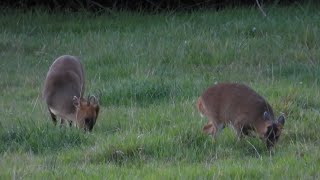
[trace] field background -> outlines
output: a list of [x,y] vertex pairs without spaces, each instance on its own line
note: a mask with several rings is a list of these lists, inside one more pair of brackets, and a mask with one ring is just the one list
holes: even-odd
[[[320,66],[320,13],[318,5],[304,5],[294,4],[286,7],[266,7],[268,17],[264,18],[258,9],[245,7],[232,9],[228,8],[220,11],[202,10],[191,12],[165,12],[158,14],[153,14],[134,12],[116,12],[112,14],[99,14],[80,12],[48,13],[44,10],[23,11],[3,9],[0,14],[0,179],[84,179],[88,178],[103,179],[200,179],[213,178],[242,179],[246,178],[257,179],[320,179],[320,93],[319,88]],[[206,119],[200,118],[195,106],[197,98],[207,87],[219,82],[239,82],[249,85],[266,98],[273,107],[277,116],[282,112],[286,114],[287,119],[283,133],[279,142],[272,153],[267,150],[263,142],[255,138],[248,138],[238,141],[231,129],[227,127],[215,142],[201,131]],[[75,128],[65,128],[54,127],[41,96],[41,92],[46,73],[53,60],[63,54],[69,54],[81,57],[86,71],[86,94],[100,94],[101,112],[92,133],[86,134]]]

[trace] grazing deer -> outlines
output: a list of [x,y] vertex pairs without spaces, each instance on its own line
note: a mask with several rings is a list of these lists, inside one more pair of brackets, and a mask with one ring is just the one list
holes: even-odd
[[219,130],[222,130],[227,124],[231,124],[234,128],[239,138],[240,138],[244,135],[250,135],[254,132],[261,138],[266,141],[267,146],[270,150],[277,141],[283,128],[285,121],[284,115],[281,115],[276,122],[272,108],[266,100],[249,87],[241,84],[233,83],[221,83],[223,84],[218,84],[207,89],[199,98],[197,103],[197,107],[200,113],[208,118],[208,123],[204,126],[203,131],[215,137]]
[[99,103],[96,97],[92,96],[88,96],[87,100],[83,98],[84,93],[85,81],[84,72],[83,67],[78,58],[69,55],[65,55],[56,59],[50,67],[46,77],[43,93],[43,97],[47,105],[50,114],[54,124],[56,125],[57,121],[56,116],[59,116],[61,119],[61,124],[65,124],[67,119],[71,127],[72,123],[86,131],[88,130],[91,131],[96,122],[99,112]]

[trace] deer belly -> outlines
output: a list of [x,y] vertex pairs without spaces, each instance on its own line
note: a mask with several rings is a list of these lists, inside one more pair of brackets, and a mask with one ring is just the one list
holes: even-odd
[[54,108],[49,108],[51,113],[53,113],[55,115],[60,116],[60,115],[57,110],[53,109]]
[[68,121],[73,121],[75,119],[74,114],[64,114],[59,112],[59,111],[52,108],[49,108],[52,113],[57,116],[61,117],[63,119],[70,120]]

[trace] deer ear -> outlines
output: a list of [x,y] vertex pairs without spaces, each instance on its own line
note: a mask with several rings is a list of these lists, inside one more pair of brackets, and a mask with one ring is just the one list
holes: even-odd
[[282,126],[284,126],[285,122],[285,118],[283,114],[282,113],[278,119],[278,123]]
[[74,96],[72,100],[73,104],[76,108],[79,108],[80,106],[80,98],[79,98],[75,96]]
[[264,120],[271,120],[270,114],[266,111],[265,111],[263,115]]
[[98,100],[95,96],[92,95],[88,97],[88,100],[89,104],[98,105],[98,103],[99,105]]

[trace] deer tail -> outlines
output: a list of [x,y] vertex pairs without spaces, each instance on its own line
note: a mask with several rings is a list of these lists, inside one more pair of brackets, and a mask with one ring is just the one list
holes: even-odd
[[203,102],[203,101],[202,97],[199,97],[197,104],[198,111],[200,112],[200,116],[203,117],[204,117],[204,115],[208,114],[206,112],[206,108]]

